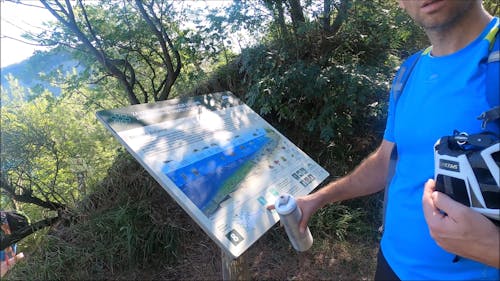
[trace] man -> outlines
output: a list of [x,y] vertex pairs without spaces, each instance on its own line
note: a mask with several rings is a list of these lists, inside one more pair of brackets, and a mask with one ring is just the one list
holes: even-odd
[[[0,231],[2,231],[4,236],[5,235],[11,235],[11,233],[9,225],[7,218],[7,213],[2,211],[0,211]],[[15,255],[15,245],[11,246],[8,246],[5,250],[1,250],[0,253],[0,261],[6,261],[7,265],[9,263],[9,259],[14,257]]]
[[390,184],[384,231],[378,259],[376,280],[424,280],[465,279],[469,280],[500,279],[500,229],[482,215],[458,203],[443,193],[435,191],[434,181],[428,180],[434,176],[433,144],[441,137],[452,134],[455,129],[473,133],[480,131],[481,123],[475,118],[491,107],[485,99],[485,66],[480,64],[488,53],[488,41],[483,39],[499,21],[484,10],[481,0],[400,0],[399,4],[425,31],[432,45],[419,59],[396,105],[391,97],[386,130],[381,145],[350,174],[329,184],[316,192],[297,199],[298,204],[304,213],[300,226],[303,231],[312,213],[327,204],[374,193],[384,189],[391,151],[397,144],[398,160],[395,175]]

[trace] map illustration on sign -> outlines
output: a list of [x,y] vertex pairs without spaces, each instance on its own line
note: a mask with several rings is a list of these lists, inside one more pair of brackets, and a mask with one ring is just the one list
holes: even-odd
[[266,209],[267,205],[272,204],[280,194],[287,193],[297,196],[308,194],[327,177],[328,173],[245,104],[228,92],[171,100],[149,104],[134,105],[124,108],[96,112],[97,117],[175,200],[202,228],[220,247],[236,258],[240,255],[279,220],[277,213]]
[[[211,217],[219,208],[221,203],[228,199],[238,186],[241,181],[259,166],[265,165],[266,161],[261,161],[267,158],[272,158],[271,155],[275,152],[278,141],[277,135],[271,130],[260,129],[256,129],[247,136],[236,135],[232,144],[226,147],[222,147],[215,143],[210,144],[200,149],[205,151],[206,157],[196,161],[186,166],[181,167],[177,167],[171,162],[166,164],[162,171],[180,188],[207,217]],[[193,155],[197,155],[198,149],[193,149]],[[271,170],[272,165],[267,165]]]

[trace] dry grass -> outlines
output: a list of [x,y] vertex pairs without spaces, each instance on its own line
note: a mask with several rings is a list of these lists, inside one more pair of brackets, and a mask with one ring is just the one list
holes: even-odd
[[[312,249],[303,253],[299,253],[293,250],[286,239],[286,235],[282,229],[275,227],[269,231],[245,252],[242,257],[247,263],[251,280],[372,280],[374,275],[376,254],[378,246],[375,240],[363,241],[352,238],[342,241],[323,239],[315,239]],[[221,264],[221,255],[219,247],[197,226],[192,224],[191,219],[181,215],[179,219],[186,220],[184,225],[190,230],[186,240],[196,242],[183,244],[179,252],[178,260],[175,265],[170,265],[141,272],[134,272],[133,279],[168,280],[218,280],[222,279]],[[121,276],[126,279],[131,276]]]
[[[80,205],[82,211],[71,226],[61,225],[49,233],[46,246],[27,254],[26,260],[7,275],[6,279],[19,280],[62,279],[140,280],[222,280],[221,250],[163,189],[129,156],[122,161],[118,161],[109,172],[109,177],[102,182],[101,189]],[[365,202],[361,201],[348,210],[343,204],[320,213],[312,220],[311,230],[315,240],[312,248],[304,253],[298,253],[292,249],[283,229],[277,226],[273,227],[243,254],[252,280],[368,280],[373,278],[378,239],[375,228],[363,212],[359,214],[357,210],[368,209]],[[138,227],[148,227],[147,231],[162,239],[173,237],[173,245],[142,236],[142,232],[133,232]],[[149,250],[129,248],[149,245]],[[131,231],[132,236],[127,236],[122,233],[124,229]],[[101,227],[101,233],[96,233],[96,227]],[[130,253],[136,253],[130,258]],[[164,249],[153,248],[160,246]]]

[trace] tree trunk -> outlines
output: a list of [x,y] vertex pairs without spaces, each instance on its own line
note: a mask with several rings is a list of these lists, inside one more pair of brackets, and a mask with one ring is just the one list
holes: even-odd
[[332,4],[332,0],[324,0],[323,3],[323,17],[322,21],[323,29],[325,33],[329,33],[331,26],[330,27],[331,8]]
[[289,5],[291,18],[293,27],[294,27],[295,32],[297,32],[297,30],[304,22],[305,24],[305,18],[303,13],[303,9],[301,5],[300,0],[290,0],[288,1]]
[[276,17],[277,23],[280,29],[282,38],[284,38],[286,37],[288,33],[285,21],[283,4],[282,0],[277,0],[275,4],[276,10]]
[[336,17],[329,30],[328,35],[331,36],[337,33],[340,29],[342,25],[347,19],[348,15],[348,11],[350,7],[350,0],[341,0],[340,4],[337,7],[338,12]]

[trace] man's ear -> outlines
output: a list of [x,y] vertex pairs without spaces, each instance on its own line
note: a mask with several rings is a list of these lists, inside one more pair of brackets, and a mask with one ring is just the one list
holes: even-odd
[[402,0],[398,0],[399,6],[401,8],[404,10],[405,8],[404,1]]

